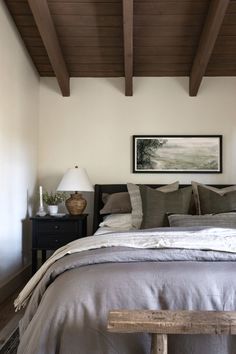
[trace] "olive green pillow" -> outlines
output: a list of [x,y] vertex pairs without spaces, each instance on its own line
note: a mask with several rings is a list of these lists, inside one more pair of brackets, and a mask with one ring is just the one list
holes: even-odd
[[[134,228],[140,229],[142,222],[143,215],[142,208],[142,202],[140,193],[138,185],[131,183],[127,183],[127,187],[130,197],[132,208],[132,224]],[[162,192],[168,193],[179,189],[179,183],[178,181],[173,183],[156,188],[156,190],[158,190]]]
[[236,186],[234,185],[227,187],[222,188],[218,188],[199,183],[199,182],[192,181],[193,194],[196,207],[196,210],[197,214],[201,214],[200,204],[198,187],[200,186],[210,190],[214,192],[220,194],[218,195],[223,195],[227,193],[232,191],[236,191]]
[[164,193],[146,186],[140,186],[140,190],[142,201],[143,219],[141,227],[142,229],[169,226],[167,214],[172,213],[184,214],[188,214],[190,209],[192,193],[192,187],[188,187],[179,189],[179,190],[167,193]]
[[198,191],[200,206],[201,214],[221,213],[233,211],[236,211],[236,190],[232,191],[229,191],[223,194],[220,194],[203,186],[198,185]]

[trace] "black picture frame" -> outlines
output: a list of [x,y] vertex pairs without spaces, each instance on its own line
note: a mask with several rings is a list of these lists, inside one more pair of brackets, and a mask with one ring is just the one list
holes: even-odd
[[[133,135],[133,173],[207,173],[223,173],[222,150],[223,135]],[[184,149],[187,149],[185,154],[183,157]]]

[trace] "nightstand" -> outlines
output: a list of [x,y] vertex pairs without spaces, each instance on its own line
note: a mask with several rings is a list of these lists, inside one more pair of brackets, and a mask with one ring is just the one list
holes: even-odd
[[87,236],[87,218],[88,214],[81,214],[83,215],[75,216],[66,215],[63,217],[54,217],[50,216],[40,217],[31,217],[32,225],[32,275],[37,271],[37,251],[41,249],[42,255],[42,263],[46,261],[46,250],[55,250],[74,240]]

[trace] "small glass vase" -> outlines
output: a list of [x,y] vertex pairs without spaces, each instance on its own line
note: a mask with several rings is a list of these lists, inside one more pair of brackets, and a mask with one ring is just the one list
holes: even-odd
[[57,214],[58,212],[58,205],[48,205],[48,211],[49,215],[51,215],[52,216]]

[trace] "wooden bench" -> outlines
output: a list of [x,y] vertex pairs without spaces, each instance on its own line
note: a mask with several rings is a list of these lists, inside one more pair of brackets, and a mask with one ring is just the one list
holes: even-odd
[[167,334],[194,334],[217,335],[236,335],[236,312],[204,311],[173,311],[129,310],[111,310],[109,313],[107,330],[111,332],[124,333],[146,332],[152,334],[151,354],[167,354]]

